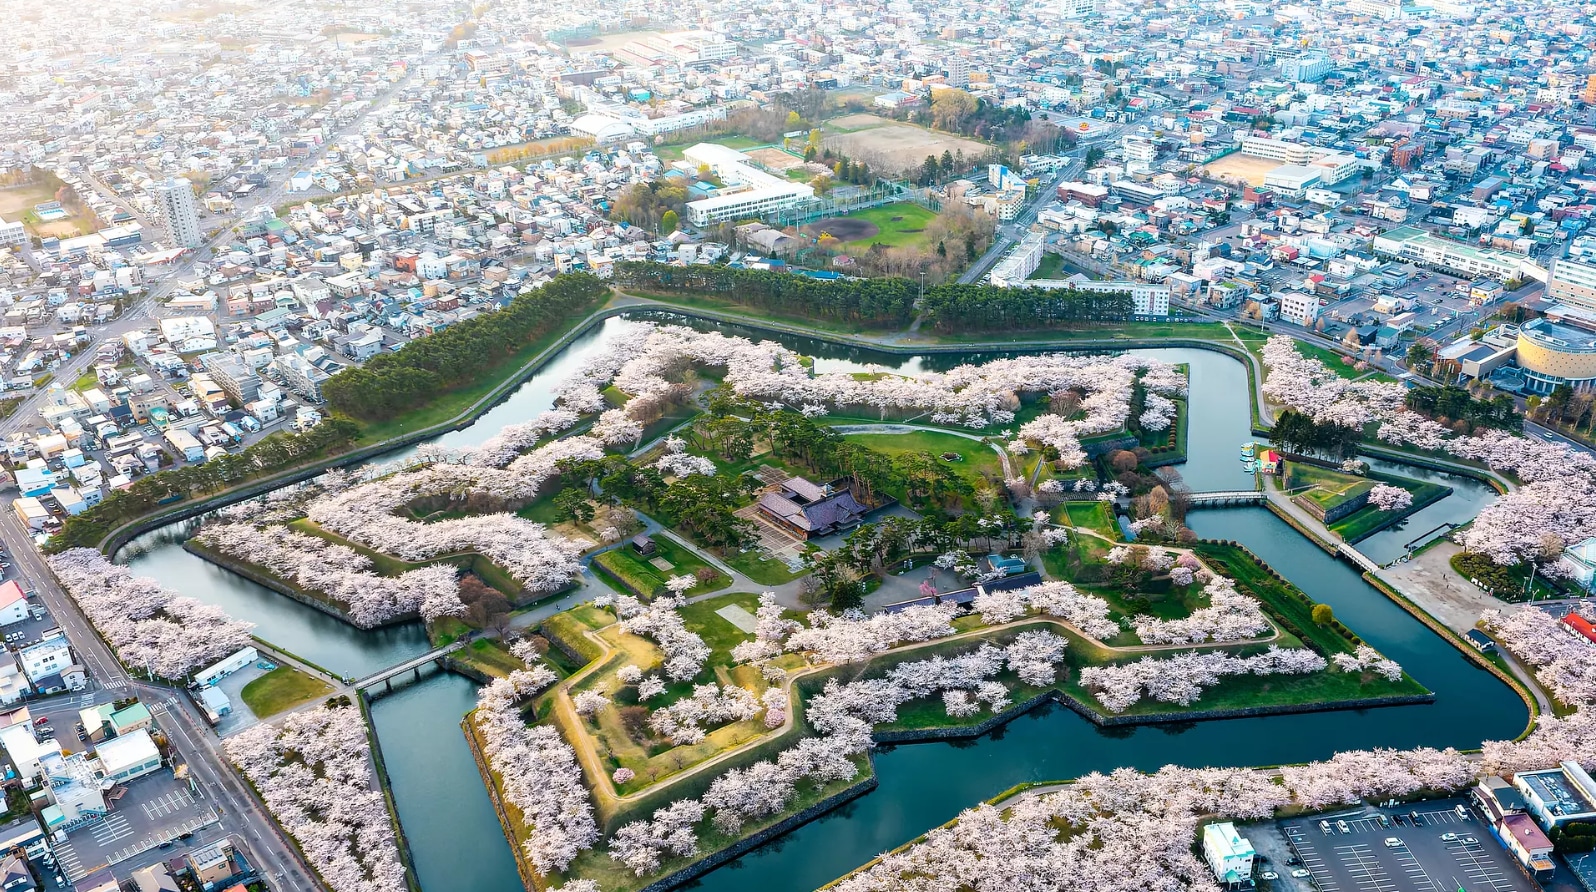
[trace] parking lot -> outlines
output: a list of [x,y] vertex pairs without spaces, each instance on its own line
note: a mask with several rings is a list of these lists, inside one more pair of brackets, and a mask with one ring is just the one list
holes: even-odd
[[203,793],[203,788],[196,790],[186,781],[175,780],[170,770],[162,769],[150,775],[133,780],[125,786],[126,792],[114,802],[112,811],[103,819],[71,831],[67,842],[56,846],[58,862],[70,880],[76,880],[103,867],[116,864],[177,840],[185,833],[192,833],[219,820],[219,816]]
[[[1433,801],[1389,810],[1368,809],[1340,816],[1299,818],[1255,826],[1257,835],[1275,834],[1284,840],[1287,859],[1269,867],[1280,876],[1271,883],[1273,889],[1334,892],[1538,892],[1536,886],[1463,799]],[[1307,877],[1292,876],[1293,872],[1307,872]],[[1287,863],[1293,855],[1300,865]]]

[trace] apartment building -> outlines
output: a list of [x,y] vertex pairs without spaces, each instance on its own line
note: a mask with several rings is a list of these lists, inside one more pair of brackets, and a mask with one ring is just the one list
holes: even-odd
[[156,184],[154,197],[162,220],[172,241],[180,247],[191,248],[199,247],[204,241],[200,225],[193,188],[189,180],[182,177],[174,177]]
[[1044,252],[1045,236],[1040,233],[1028,233],[1020,243],[993,268],[988,278],[992,285],[1000,287],[1022,287],[1027,284],[1026,280],[1038,267]]
[[1319,297],[1312,292],[1296,291],[1286,291],[1276,295],[1279,299],[1281,319],[1306,327],[1312,327],[1318,318],[1320,308]]
[[1547,298],[1557,302],[1596,312],[1596,264],[1565,258],[1555,260],[1551,269],[1547,287]]

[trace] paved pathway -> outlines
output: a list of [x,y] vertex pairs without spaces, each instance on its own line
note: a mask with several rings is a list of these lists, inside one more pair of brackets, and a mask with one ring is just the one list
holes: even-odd
[[[1483,611],[1509,607],[1459,576],[1450,567],[1451,558],[1462,551],[1462,547],[1452,542],[1442,542],[1429,548],[1407,562],[1397,563],[1382,569],[1376,575],[1399,591],[1443,625],[1460,635],[1472,630]],[[1551,714],[1551,705],[1541,688],[1532,678],[1530,672],[1509,652],[1499,651],[1513,672],[1533,694],[1542,713]]]

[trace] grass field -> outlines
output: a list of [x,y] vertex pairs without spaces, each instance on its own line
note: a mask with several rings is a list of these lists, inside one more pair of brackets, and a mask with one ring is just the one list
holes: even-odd
[[989,476],[1002,480],[1002,467],[998,456],[990,446],[977,441],[949,434],[927,431],[913,431],[900,434],[848,434],[846,439],[893,457],[906,454],[927,455],[940,462],[944,453],[958,454],[961,460],[943,463],[973,484],[983,484]]
[[[877,233],[842,242],[843,248],[864,249],[877,242],[892,247],[926,247],[926,228],[938,214],[917,204],[909,202],[898,202],[856,212],[842,219],[867,223],[875,227]],[[818,233],[825,230],[826,221],[821,221],[806,227]]]
[[696,584],[687,594],[696,595],[718,590],[730,584],[730,578],[711,567],[679,543],[666,536],[657,534],[652,537],[657,549],[656,558],[661,558],[673,566],[669,569],[660,569],[638,554],[627,544],[594,556],[592,564],[640,595],[649,596],[663,592],[667,578],[680,575],[692,575],[701,569],[710,569],[715,575],[709,582]]
[[491,677],[500,678],[508,676],[511,672],[526,668],[524,663],[511,655],[502,643],[496,639],[483,638],[472,642],[468,647],[453,654],[453,659],[478,670]]
[[764,557],[758,550],[733,554],[725,559],[727,564],[747,576],[755,582],[765,585],[780,585],[798,578],[803,572],[793,572],[782,562]]
[[1037,269],[1030,274],[1026,279],[1049,279],[1068,278],[1072,273],[1064,268],[1065,261],[1062,255],[1051,252],[1045,252],[1038,264]]
[[258,718],[264,719],[331,693],[333,689],[323,681],[288,666],[279,666],[245,685],[241,693],[242,700]]

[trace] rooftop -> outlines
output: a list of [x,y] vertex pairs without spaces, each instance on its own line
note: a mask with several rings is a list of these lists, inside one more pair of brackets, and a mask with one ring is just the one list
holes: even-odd
[[1542,346],[1564,353],[1596,353],[1596,331],[1566,323],[1557,323],[1544,318],[1530,321],[1520,327],[1520,336]]

